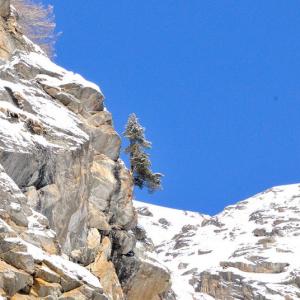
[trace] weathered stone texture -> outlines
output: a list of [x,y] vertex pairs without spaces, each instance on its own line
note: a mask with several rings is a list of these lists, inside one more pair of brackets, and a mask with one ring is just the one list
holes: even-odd
[[[147,286],[141,295],[153,300],[168,289],[169,274],[150,262],[145,263],[135,256],[136,237],[133,230],[137,224],[137,215],[132,203],[133,183],[131,174],[119,158],[121,143],[121,139],[114,129],[111,114],[104,108],[104,97],[100,89],[94,84],[83,79],[80,75],[69,72],[51,62],[38,47],[23,37],[16,22],[16,15],[9,7],[9,1],[0,0],[0,90],[0,205],[0,262],[4,271],[0,273],[0,291],[16,299],[39,299],[45,297],[49,299],[137,299],[142,280],[148,275]],[[125,270],[132,265],[130,257],[134,257],[133,273],[116,272],[116,267],[121,261]],[[83,266],[87,267],[92,273],[85,274]],[[69,260],[81,264],[76,267]],[[126,283],[122,287],[119,277]],[[113,257],[121,258],[117,262]]]

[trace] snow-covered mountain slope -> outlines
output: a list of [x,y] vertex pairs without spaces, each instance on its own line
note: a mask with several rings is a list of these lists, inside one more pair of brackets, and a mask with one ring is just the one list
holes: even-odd
[[300,299],[300,184],[275,187],[236,204],[226,207],[223,212],[213,217],[195,213],[165,208],[136,201],[135,205],[139,213],[139,223],[146,230],[148,237],[152,239],[160,261],[172,272],[173,289],[178,299],[186,300],[195,299]]

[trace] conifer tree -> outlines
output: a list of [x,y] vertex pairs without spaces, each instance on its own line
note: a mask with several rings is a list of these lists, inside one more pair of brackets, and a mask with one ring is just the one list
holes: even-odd
[[134,181],[135,185],[142,189],[142,188],[146,187],[150,193],[151,193],[162,188],[161,183],[161,179],[163,175],[159,173],[153,173],[151,169],[151,162],[149,158],[149,154],[144,151],[151,148],[151,142],[148,141],[145,136],[145,129],[139,123],[138,119],[134,113],[129,116],[123,135],[129,140],[129,146],[125,150],[126,153],[129,154],[130,160],[130,166]]

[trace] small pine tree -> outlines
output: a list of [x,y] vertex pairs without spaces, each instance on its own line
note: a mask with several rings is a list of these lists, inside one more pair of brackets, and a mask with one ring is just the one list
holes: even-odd
[[146,187],[150,193],[151,193],[162,188],[161,183],[161,179],[163,175],[159,173],[153,173],[151,169],[151,163],[148,154],[144,151],[151,148],[151,142],[147,141],[145,135],[145,129],[139,124],[138,119],[134,113],[129,116],[123,135],[129,140],[129,146],[125,150],[126,153],[129,154],[130,160],[130,165],[135,185],[142,189],[142,188]]

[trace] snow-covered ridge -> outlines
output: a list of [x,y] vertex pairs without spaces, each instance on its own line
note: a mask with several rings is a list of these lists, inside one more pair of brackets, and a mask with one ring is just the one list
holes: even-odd
[[291,185],[275,187],[236,204],[226,207],[224,211],[213,217],[194,213],[165,208],[136,201],[135,205],[139,213],[139,224],[145,228],[148,235],[153,241],[160,261],[172,271],[173,289],[179,299],[223,299],[298,299],[300,295],[300,185]]

